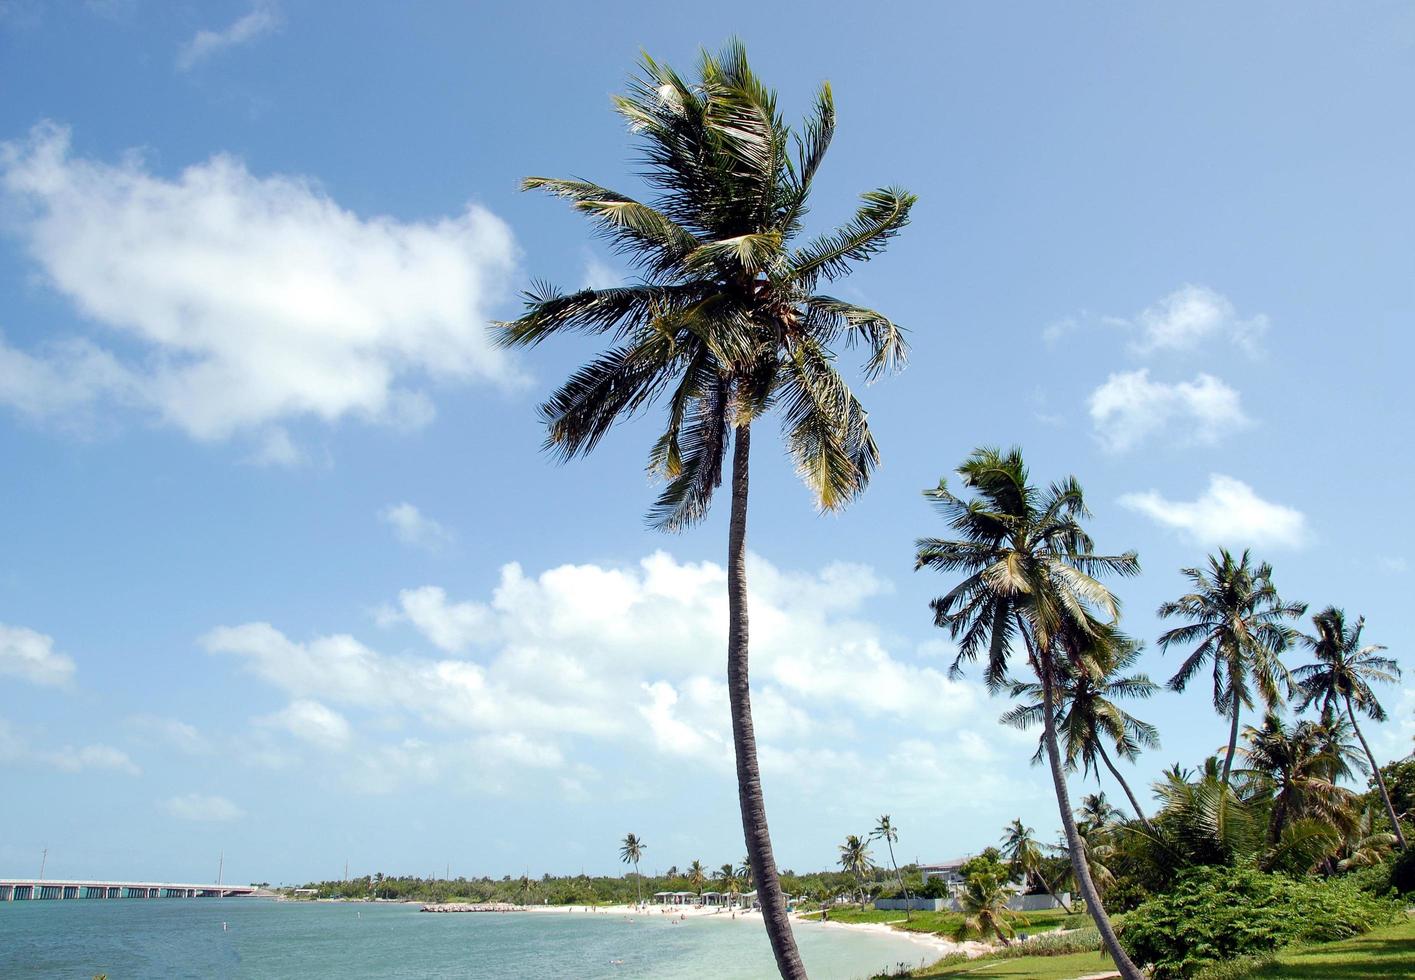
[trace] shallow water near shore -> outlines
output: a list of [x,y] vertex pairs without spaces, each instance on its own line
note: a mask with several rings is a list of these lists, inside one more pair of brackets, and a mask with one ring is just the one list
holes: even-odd
[[[671,924],[666,918],[595,914],[477,913],[432,915],[420,913],[417,906],[328,903],[284,903],[250,899],[122,900],[0,903],[0,978],[88,978],[103,972],[112,980],[140,977],[259,978],[263,980],[320,980],[336,978],[585,978],[622,978],[748,980],[775,976],[774,961],[760,920],[719,921],[716,917]],[[906,938],[798,923],[794,930],[807,967],[815,980],[853,980],[904,962],[917,965],[938,955]]]

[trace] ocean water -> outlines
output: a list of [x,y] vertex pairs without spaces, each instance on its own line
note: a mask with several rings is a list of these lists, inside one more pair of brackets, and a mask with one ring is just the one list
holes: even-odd
[[[252,978],[256,980],[323,980],[331,978],[574,978],[578,980],[703,978],[747,980],[775,977],[774,961],[760,920],[691,919],[671,925],[666,916],[627,919],[609,914],[478,913],[425,915],[413,905],[272,902],[258,899],[122,900],[0,902],[0,979],[53,978],[84,980],[105,972],[110,980],[134,978]],[[807,968],[815,980],[855,980],[904,961],[917,966],[929,950],[905,938],[799,923],[794,928]]]

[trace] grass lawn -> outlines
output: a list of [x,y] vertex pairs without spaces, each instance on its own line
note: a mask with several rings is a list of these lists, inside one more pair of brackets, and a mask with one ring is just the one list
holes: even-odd
[[[1377,929],[1355,939],[1283,953],[1273,964],[1257,969],[1246,976],[1271,980],[1383,980],[1415,977],[1415,917],[1403,923]],[[1010,978],[1014,980],[1074,980],[1078,977],[1104,972],[1112,968],[1110,960],[1101,953],[1084,953],[1053,957],[1024,957],[1000,960],[986,958],[918,970],[912,977],[965,977],[975,980]]]
[[1250,976],[1264,978],[1284,978],[1288,980],[1366,980],[1372,978],[1415,977],[1415,917],[1403,923],[1374,930],[1362,936],[1340,942],[1282,954],[1276,963],[1253,972]]
[[[831,909],[829,917],[830,921],[850,923],[887,923],[902,930],[950,935],[963,917],[955,912],[913,911],[911,921],[905,922],[905,912],[853,908],[849,909]],[[1021,914],[1013,924],[1020,933],[1035,933],[1048,931],[1061,927],[1070,929],[1090,926],[1092,922],[1086,913],[1068,914],[1058,909]]]

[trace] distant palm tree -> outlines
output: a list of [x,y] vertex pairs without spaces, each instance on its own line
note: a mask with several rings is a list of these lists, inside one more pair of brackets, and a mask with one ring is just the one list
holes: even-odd
[[667,879],[671,880],[680,877],[680,871],[676,865],[671,865],[664,874]]
[[1091,829],[1107,830],[1118,823],[1122,818],[1121,812],[1106,799],[1104,792],[1084,795],[1081,804],[1076,810],[1076,816],[1081,826]]
[[1008,907],[1009,895],[1003,882],[991,874],[980,872],[968,876],[957,897],[963,918],[953,930],[953,940],[959,943],[971,935],[978,935],[985,940],[990,936],[996,936],[1004,946],[1010,945],[1017,932],[1012,924],[1016,916]]
[[499,325],[503,345],[524,348],[563,332],[610,335],[611,349],[575,373],[542,407],[550,450],[566,459],[591,452],[613,425],[666,398],[668,424],[650,452],[649,471],[666,482],[649,518],[662,529],[679,530],[705,517],[732,447],[731,513],[728,525],[728,691],[743,829],[778,970],[792,980],[804,977],[770,844],[750,705],[746,563],[748,469],[752,423],[776,406],[782,410],[788,452],[823,510],[840,509],[863,490],[879,457],[865,411],[836,369],[835,347],[861,343],[867,352],[866,377],[872,380],[902,365],[907,349],[901,329],[884,315],[817,291],[822,281],[842,278],[854,264],[876,256],[907,223],[915,196],[894,187],[867,192],[853,220],[834,232],[798,244],[810,190],[836,128],[831,88],[823,85],[803,131],[794,135],[778,113],[775,96],[752,71],[742,44],[733,41],[719,57],[703,54],[696,83],[645,55],[641,75],[615,103],[641,144],[643,166],[658,198],[647,204],[590,182],[532,177],[523,184],[568,199],[637,268],[637,282],[564,294],[547,285],[533,288],[520,319]]
[[[1118,707],[1115,698],[1148,698],[1160,688],[1144,674],[1122,675],[1138,658],[1143,646],[1107,624],[1093,623],[1070,640],[1082,647],[1067,659],[1058,661],[1056,726],[1061,734],[1063,753],[1068,771],[1075,771],[1079,762],[1085,773],[1098,773],[1097,760],[1103,763],[1125,793],[1139,821],[1148,821],[1136,797],[1105,748],[1108,742],[1120,757],[1134,762],[1142,747],[1153,748],[1159,745],[1158,730]],[[1000,720],[1015,727],[1026,728],[1041,722],[1042,684],[1035,682],[1017,682],[1012,687],[1012,695],[1025,701],[1005,713]],[[1040,744],[1032,762],[1041,763],[1045,746]]]
[[1250,779],[1255,787],[1272,795],[1267,841],[1271,845],[1277,845],[1289,820],[1306,817],[1318,819],[1338,829],[1345,829],[1355,796],[1351,792],[1335,785],[1334,774],[1348,770],[1348,764],[1340,747],[1333,753],[1332,744],[1335,740],[1318,724],[1305,720],[1290,728],[1274,713],[1268,713],[1261,729],[1248,726],[1244,731],[1246,746],[1239,748],[1239,756],[1246,762],[1241,774]]
[[1343,708],[1364,751],[1394,833],[1397,847],[1405,850],[1406,841],[1382,774],[1357,721],[1357,710],[1378,723],[1386,720],[1386,712],[1371,688],[1372,683],[1395,683],[1402,675],[1395,659],[1379,656],[1386,648],[1380,645],[1361,645],[1364,617],[1358,618],[1353,626],[1347,626],[1343,611],[1333,606],[1314,615],[1315,635],[1304,635],[1300,638],[1316,657],[1317,662],[1297,668],[1292,674],[1298,683],[1300,695],[1299,711],[1319,702],[1327,709]]
[[842,869],[854,876],[857,884],[861,907],[863,908],[866,892],[864,879],[873,869],[867,838],[851,834],[839,848],[840,854],[839,863]]
[[1013,820],[1007,827],[1001,840],[1000,852],[1007,861],[1013,874],[1021,876],[1026,883],[1036,882],[1070,914],[1072,910],[1069,904],[1062,900],[1047,880],[1042,870],[1044,859],[1040,843],[1035,839],[1033,829],[1025,826],[1019,817]]
[[695,887],[700,898],[704,886],[708,878],[707,873],[705,868],[700,861],[695,859],[690,865],[687,871],[686,877],[689,884]]
[[1087,869],[1084,846],[1073,818],[1056,729],[1058,658],[1068,656],[1072,649],[1063,640],[1068,630],[1084,630],[1094,618],[1113,624],[1119,615],[1119,600],[1093,576],[1107,572],[1132,576],[1140,571],[1136,554],[1099,556],[1080,521],[1089,516],[1081,487],[1073,476],[1042,490],[1030,484],[1021,451],[976,450],[958,470],[964,485],[976,493],[971,501],[951,494],[944,481],[926,493],[959,538],[918,540],[916,567],[964,574],[963,580],[932,603],[936,626],[947,628],[960,643],[951,673],[960,675],[962,666],[986,650],[985,680],[994,692],[1008,684],[1009,657],[1018,638],[1024,646],[1027,666],[1042,683],[1043,738],[1074,875],[1106,948],[1125,980],[1140,980],[1141,974],[1121,945]]
[[743,884],[745,890],[748,891],[752,890],[754,883],[751,871],[750,858],[745,857],[740,861],[736,870],[736,874]]
[[641,877],[638,870],[639,862],[647,845],[633,833],[629,833],[623,840],[619,851],[622,861],[627,864],[632,863],[634,868],[636,889],[636,904],[641,902]]
[[1248,550],[1236,560],[1227,549],[1220,549],[1218,556],[1210,556],[1207,569],[1189,568],[1181,570],[1193,585],[1193,591],[1158,607],[1160,618],[1183,617],[1191,622],[1163,633],[1158,640],[1161,650],[1198,643],[1167,685],[1173,690],[1181,692],[1206,664],[1212,665],[1214,710],[1230,719],[1230,735],[1220,781],[1228,784],[1238,741],[1241,708],[1254,706],[1253,687],[1270,710],[1281,702],[1279,685],[1288,675],[1280,660],[1280,655],[1299,635],[1285,620],[1299,617],[1307,610],[1304,603],[1284,603],[1273,584],[1271,564],[1251,565]]
[[910,898],[894,854],[893,845],[898,839],[898,829],[893,824],[888,814],[880,816],[876,826],[869,836],[870,839],[881,839],[887,843],[891,865],[896,875],[901,892],[904,896],[906,903],[906,921],[912,921],[912,911],[909,904]]
[[731,863],[726,863],[720,867],[713,877],[720,883],[720,887],[734,899],[741,891],[741,881],[737,871]]

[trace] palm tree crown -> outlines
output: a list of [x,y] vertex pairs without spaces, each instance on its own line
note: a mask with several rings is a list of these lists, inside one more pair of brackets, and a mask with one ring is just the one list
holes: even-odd
[[1237,743],[1240,709],[1254,707],[1254,687],[1269,709],[1282,701],[1279,686],[1288,676],[1279,656],[1298,636],[1286,620],[1301,616],[1306,604],[1283,602],[1272,582],[1272,567],[1265,563],[1253,567],[1247,550],[1236,560],[1227,549],[1220,549],[1218,556],[1210,556],[1207,569],[1187,568],[1183,570],[1194,590],[1158,608],[1160,618],[1183,617],[1190,622],[1163,633],[1159,639],[1161,650],[1197,643],[1167,685],[1173,690],[1181,692],[1207,663],[1212,667],[1214,709],[1231,720],[1229,744],[1221,780],[1227,784]]
[[817,291],[822,281],[843,277],[852,263],[869,259],[906,225],[915,197],[895,187],[865,193],[855,218],[839,229],[799,244],[812,183],[835,131],[835,110],[829,85],[820,88],[813,111],[800,133],[794,134],[777,112],[775,95],[751,71],[742,45],[732,42],[720,57],[703,54],[696,85],[649,57],[617,107],[639,139],[655,200],[646,203],[586,181],[532,177],[523,184],[570,200],[637,270],[637,282],[565,294],[543,284],[528,292],[523,316],[498,326],[504,346],[532,346],[559,332],[609,334],[612,348],[573,375],[542,407],[550,449],[565,459],[592,451],[615,422],[666,396],[668,423],[649,455],[649,471],[667,482],[649,517],[657,527],[680,528],[702,518],[721,479],[730,434],[773,407],[781,407],[788,451],[823,509],[839,508],[863,489],[879,456],[864,410],[835,369],[835,347],[864,343],[870,380],[903,365],[908,350],[901,329],[884,315]]

